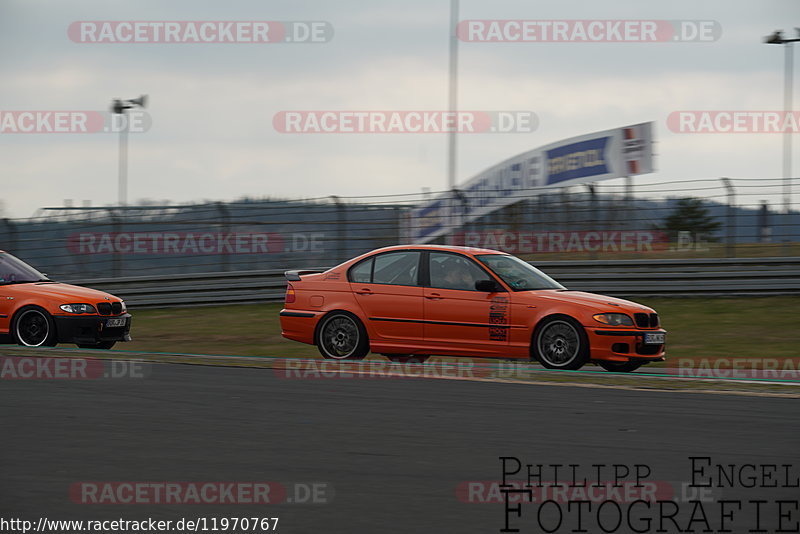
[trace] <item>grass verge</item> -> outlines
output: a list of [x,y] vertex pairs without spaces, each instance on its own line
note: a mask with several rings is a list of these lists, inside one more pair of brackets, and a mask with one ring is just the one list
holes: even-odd
[[[668,358],[774,358],[781,359],[798,357],[800,342],[797,314],[800,309],[800,297],[765,297],[761,298],[662,298],[640,299],[641,303],[652,307],[658,311],[668,332]],[[273,304],[167,309],[133,310],[133,342],[117,345],[117,349],[140,351],[253,356],[320,357],[315,347],[290,341],[281,337],[278,313],[282,305]]]

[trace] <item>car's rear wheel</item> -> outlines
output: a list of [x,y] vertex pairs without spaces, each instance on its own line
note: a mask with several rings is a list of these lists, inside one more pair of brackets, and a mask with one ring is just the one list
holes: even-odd
[[317,333],[317,347],[324,358],[340,360],[361,360],[369,353],[369,344],[366,331],[360,320],[352,314],[344,311],[338,311],[328,314],[323,318]]
[[589,350],[588,339],[582,326],[573,319],[566,316],[554,316],[543,321],[537,328],[533,338],[533,347],[534,355],[543,366],[550,369],[575,370],[583,366],[589,360]]
[[644,362],[631,361],[625,362],[620,362],[602,361],[597,361],[598,365],[607,371],[614,372],[631,372],[636,370],[644,364]]
[[103,350],[111,349],[116,343],[116,341],[102,341],[93,344],[79,343],[76,345],[80,348],[87,349],[105,349]]
[[431,355],[421,355],[399,354],[382,354],[386,357],[393,362],[400,363],[422,363],[426,361]]
[[30,306],[21,309],[15,316],[12,331],[15,338],[18,344],[31,347],[54,346],[57,344],[57,340],[55,324],[49,313],[39,307]]

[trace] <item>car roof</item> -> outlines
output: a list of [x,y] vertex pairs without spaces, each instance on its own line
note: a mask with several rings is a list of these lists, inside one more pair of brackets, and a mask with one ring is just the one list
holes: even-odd
[[409,244],[405,245],[397,245],[376,249],[366,254],[370,254],[395,250],[407,250],[411,249],[420,250],[431,250],[438,251],[453,252],[471,255],[486,254],[493,254],[504,255],[506,253],[495,250],[482,248],[448,245],[436,245]]

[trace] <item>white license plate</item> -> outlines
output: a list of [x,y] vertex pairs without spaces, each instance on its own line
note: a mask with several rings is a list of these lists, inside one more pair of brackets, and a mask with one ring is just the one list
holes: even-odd
[[126,319],[124,318],[111,318],[106,321],[106,327],[121,327],[125,326]]
[[644,338],[644,343],[651,345],[664,344],[665,340],[665,333],[645,333]]

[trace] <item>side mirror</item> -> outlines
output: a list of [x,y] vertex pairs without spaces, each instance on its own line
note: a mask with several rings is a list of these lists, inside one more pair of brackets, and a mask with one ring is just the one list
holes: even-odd
[[475,289],[478,291],[487,292],[491,293],[500,291],[502,289],[497,282],[493,280],[479,280],[475,282]]

